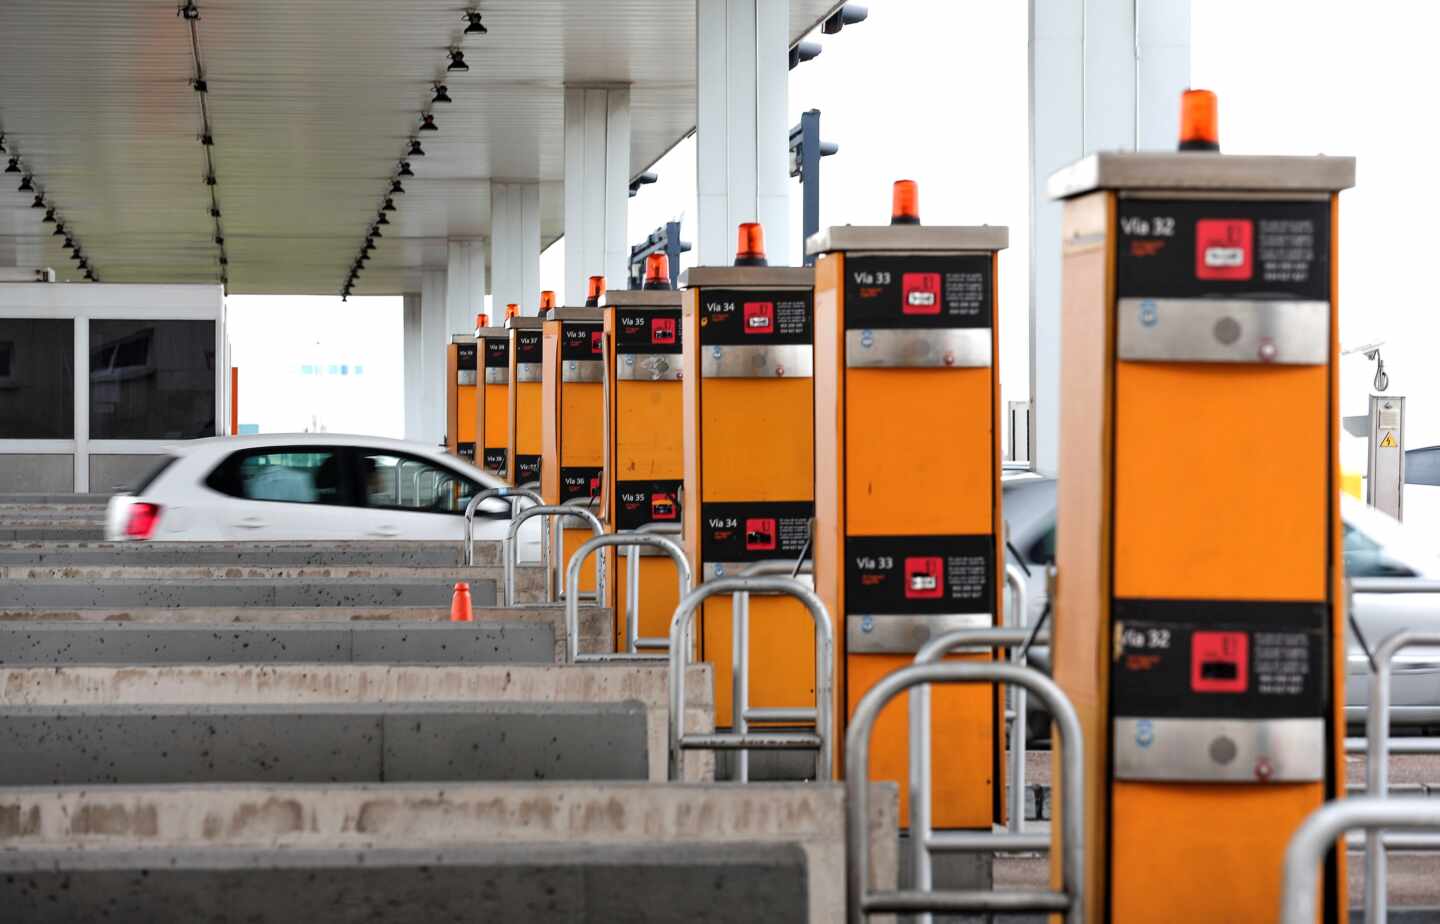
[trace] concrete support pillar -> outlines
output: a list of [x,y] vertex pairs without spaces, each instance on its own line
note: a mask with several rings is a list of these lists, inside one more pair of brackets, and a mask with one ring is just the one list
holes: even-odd
[[733,261],[736,225],[757,220],[764,225],[769,261],[773,266],[800,262],[799,254],[792,254],[788,199],[788,102],[789,0],[697,0],[697,108],[698,262],[703,265],[727,265]]
[[486,286],[485,271],[486,248],[483,240],[448,241],[448,257],[446,287],[446,303],[447,329],[449,334],[473,334],[476,315],[483,312]]
[[425,270],[422,276],[421,309],[421,399],[419,440],[434,445],[441,443],[445,435],[446,408],[445,401],[446,347],[449,340],[449,329],[446,312],[446,272],[442,270]]
[[420,293],[405,293],[403,297],[402,319],[404,370],[405,418],[404,431],[405,439],[415,441],[422,440],[422,410],[423,354],[421,346],[422,330],[422,303]]
[[505,306],[510,303],[519,304],[522,315],[538,314],[539,292],[540,221],[539,183],[510,183],[492,182],[491,187],[492,221],[491,247],[492,303],[498,318],[503,321]]
[[627,278],[629,249],[627,225],[631,135],[629,88],[625,87],[567,87],[565,93],[565,288],[563,305],[583,305],[589,276],[604,274],[608,285],[623,287]]
[[1094,150],[1170,150],[1176,145],[1180,94],[1190,83],[1190,0],[1030,0],[1031,194],[1030,328],[1032,413],[1031,457],[1037,470],[1052,475],[1058,470],[1061,207],[1046,196],[1046,179],[1056,170]]

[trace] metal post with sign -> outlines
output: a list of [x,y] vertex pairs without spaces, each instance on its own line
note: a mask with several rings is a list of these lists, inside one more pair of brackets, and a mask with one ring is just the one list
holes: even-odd
[[1398,519],[1403,519],[1403,496],[1405,480],[1404,397],[1371,395],[1369,407],[1369,430],[1366,499],[1367,503]]

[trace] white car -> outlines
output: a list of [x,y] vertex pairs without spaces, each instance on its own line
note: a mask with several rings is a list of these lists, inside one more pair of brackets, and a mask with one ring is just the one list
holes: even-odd
[[[435,447],[391,439],[319,433],[210,438],[175,445],[132,493],[112,497],[107,510],[105,534],[110,541],[464,540],[466,504],[481,490],[506,486],[503,480]],[[473,522],[476,539],[502,539],[508,534],[511,503],[493,498],[482,503]],[[524,523],[522,547],[538,543],[539,520]]]

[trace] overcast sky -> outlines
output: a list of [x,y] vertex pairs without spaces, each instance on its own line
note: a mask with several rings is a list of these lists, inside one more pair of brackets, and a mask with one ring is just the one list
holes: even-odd
[[[1347,347],[1382,339],[1392,393],[1409,395],[1410,446],[1440,442],[1440,412],[1429,398],[1440,384],[1440,364],[1430,359],[1435,297],[1420,271],[1431,263],[1433,206],[1440,206],[1430,163],[1437,151],[1435,121],[1425,103],[1434,80],[1433,38],[1440,23],[1440,4],[1377,0],[1364,3],[1316,0],[1193,0],[1192,83],[1219,93],[1223,149],[1232,153],[1327,153],[1359,156],[1358,187],[1342,196],[1341,247],[1342,342]],[[822,136],[841,147],[822,167],[822,224],[886,222],[891,181],[902,176],[919,180],[926,224],[1008,224],[1012,247],[1001,256],[1002,387],[1006,401],[1028,398],[1027,4],[1018,0],[871,0],[869,20],[833,36],[812,36],[825,46],[821,56],[791,72],[789,95],[792,125],[806,108],[822,110]],[[335,299],[277,300],[235,297],[229,300],[237,361],[244,367],[295,366],[297,371],[242,376],[241,418],[267,430],[290,429],[313,415],[332,430],[357,429],[401,433],[399,300],[380,300],[362,313],[355,299],[340,313]],[[661,180],[631,200],[629,236],[637,241],[665,220],[679,216],[694,238],[694,146],[687,141],[655,166]],[[359,382],[298,392],[300,356],[278,351],[274,331],[281,322],[301,325],[302,340],[315,362],[360,362],[374,396],[356,409]],[[1343,363],[1344,412],[1363,413],[1373,366],[1354,357]],[[542,287],[563,289],[563,245],[542,257]],[[1347,465],[1363,468],[1363,446],[1346,446]],[[801,205],[795,184],[792,223],[798,241]]]

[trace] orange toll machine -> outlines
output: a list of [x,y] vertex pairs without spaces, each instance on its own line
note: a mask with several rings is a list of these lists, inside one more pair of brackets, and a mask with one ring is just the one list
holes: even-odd
[[478,369],[476,338],[468,335],[453,335],[447,347],[446,441],[447,451],[472,462],[476,461],[478,405],[477,373]]
[[[606,506],[605,526],[610,532],[635,530],[655,524],[680,525],[684,469],[681,349],[681,294],[671,288],[667,255],[657,252],[647,257],[644,289],[607,292],[602,298],[608,377],[605,397],[608,444],[606,496],[614,500]],[[614,589],[616,651],[636,651],[640,639],[668,639],[670,619],[680,597],[672,563],[657,550],[638,548],[639,590],[636,625],[627,622],[629,607],[624,558],[611,557],[608,585]]]
[[541,476],[542,441],[543,317],[530,317],[510,314],[507,308],[506,328],[508,333],[508,428],[506,473],[511,484],[521,487],[538,487]]
[[[547,505],[574,504],[590,508],[604,519],[604,405],[603,398],[604,358],[603,312],[597,307],[581,308],[555,308],[544,314],[543,343],[541,495]],[[572,553],[594,533],[580,521],[567,518],[560,532],[560,571],[562,575]],[[582,569],[580,592],[595,592],[595,575],[591,569]]]
[[477,362],[481,367],[476,404],[477,418],[475,428],[480,445],[477,451],[478,463],[483,469],[505,478],[508,472],[509,423],[510,339],[509,332],[503,327],[490,327],[488,314],[477,315],[475,337],[477,348]]
[[[760,225],[740,225],[740,242],[734,267],[695,267],[682,276],[683,297],[684,539],[697,577],[737,576],[761,561],[797,562],[807,557],[814,496],[813,410],[813,270],[805,267],[767,267]],[[749,705],[758,708],[808,708],[814,705],[814,629],[808,614],[796,599],[756,594],[750,601]],[[702,656],[714,669],[717,727],[732,727],[732,622],[729,596],[707,598],[699,615]],[[814,769],[808,754],[801,763]]]
[[[999,411],[997,253],[1009,244],[1006,227],[926,227],[919,223],[918,192],[912,180],[895,183],[892,225],[834,227],[811,238],[807,250],[820,256],[816,265],[816,589],[830,611],[837,641],[837,716],[847,717],[861,698],[884,676],[910,663],[925,642],[952,630],[1000,625],[1004,562]],[[934,783],[930,817],[935,827],[988,829],[1003,818],[1003,704],[997,690],[981,685],[935,687],[932,697]],[[875,728],[870,766],[873,779],[907,781],[907,703],[902,697],[884,709]],[[908,793],[902,784],[902,815],[908,819]],[[989,651],[961,657],[990,659]]]
[[[1051,176],[1049,193],[1063,202],[1062,338],[1056,618],[1052,638],[1053,674],[1079,713],[1085,742],[1086,920],[1198,922],[1271,920],[1278,906],[1286,844],[1307,815],[1344,792],[1345,595],[1339,505],[1337,353],[1338,192],[1354,184],[1352,158],[1221,155],[1214,141],[1214,96],[1189,90],[1181,152],[1095,154]],[[1326,860],[1323,922],[1347,919],[1342,850]]]

